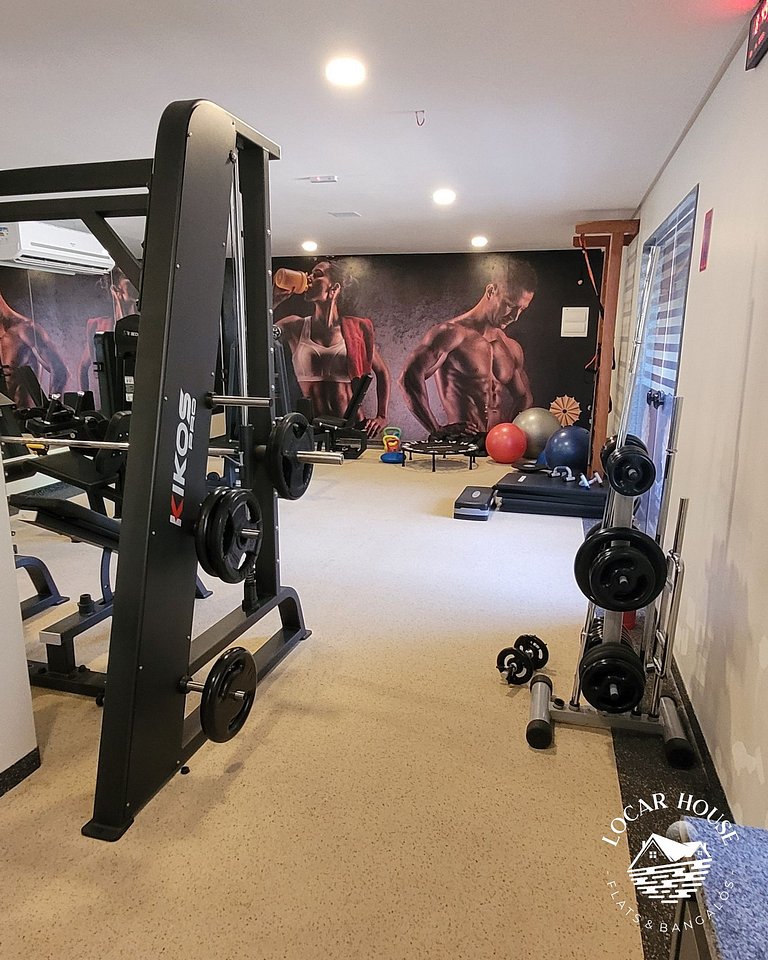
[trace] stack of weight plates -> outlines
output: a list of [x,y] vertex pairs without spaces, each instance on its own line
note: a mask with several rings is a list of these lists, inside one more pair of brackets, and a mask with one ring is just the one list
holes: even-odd
[[552,477],[545,473],[509,472],[495,484],[494,489],[499,499],[499,509],[504,512],[513,512],[591,518],[602,519],[608,487],[595,484],[587,488],[578,485],[578,480],[566,481],[560,477]]

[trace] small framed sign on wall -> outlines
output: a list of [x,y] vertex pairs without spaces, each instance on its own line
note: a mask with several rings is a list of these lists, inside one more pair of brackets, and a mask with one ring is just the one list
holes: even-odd
[[751,19],[747,48],[746,65],[747,71],[756,67],[768,49],[768,0],[761,0]]

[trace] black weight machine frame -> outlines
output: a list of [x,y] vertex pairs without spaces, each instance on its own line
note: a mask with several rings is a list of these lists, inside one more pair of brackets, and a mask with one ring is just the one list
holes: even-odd
[[[275,422],[274,349],[272,325],[268,161],[280,158],[278,146],[215,104],[196,99],[169,104],[160,120],[154,159],[0,172],[0,196],[127,188],[149,185],[149,194],[0,202],[0,219],[83,219],[140,291],[142,330],[138,352],[119,557],[93,817],[81,830],[87,836],[114,842],[130,827],[136,814],[205,742],[198,708],[185,717],[186,681],[273,609],[278,609],[282,626],[254,652],[259,680],[308,634],[297,592],[280,581],[277,496],[259,448],[266,445]],[[191,636],[197,559],[193,526],[206,492],[206,470],[229,225],[231,221],[241,347],[241,386],[260,400],[243,406],[239,436],[242,485],[253,489],[262,511],[264,536],[253,576],[245,579],[243,603],[197,637]],[[144,257],[141,267],[104,218],[147,214]]]

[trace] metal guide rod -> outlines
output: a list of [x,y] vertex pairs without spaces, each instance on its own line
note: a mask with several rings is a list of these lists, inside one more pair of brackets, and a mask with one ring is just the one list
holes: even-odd
[[260,398],[241,396],[228,396],[210,395],[209,400],[211,406],[233,406],[250,407],[269,408],[271,401],[267,398]]
[[689,502],[687,498],[680,499],[673,547],[669,555],[669,565],[671,569],[669,577],[669,594],[662,605],[661,625],[657,633],[663,642],[663,650],[660,664],[656,664],[657,668],[649,711],[652,716],[657,715],[662,691],[662,683],[666,676],[671,662],[682,591],[682,584],[684,569],[681,553]]
[[[70,447],[74,449],[97,449],[120,451],[128,451],[130,447],[129,441],[96,441],[65,438],[53,438],[29,436],[4,436],[0,437],[0,444],[20,444],[32,447],[39,445],[57,447]],[[232,447],[223,447],[219,448],[210,448],[209,452],[210,456],[225,456],[239,453],[239,449]]]
[[663,487],[656,533],[656,540],[662,547],[666,531],[671,495],[671,481],[677,450],[677,445],[680,427],[683,404],[683,397],[675,396],[673,400],[663,477]]
[[[232,244],[233,264],[233,285],[235,300],[235,309],[237,329],[238,349],[239,384],[241,393],[247,397],[248,393],[247,362],[247,327],[245,297],[245,273],[242,230],[243,232],[243,223],[242,195],[240,189],[239,153],[236,147],[230,154],[233,170],[230,209],[230,232]],[[244,426],[248,424],[248,403],[241,403],[241,422]]]
[[[0,443],[28,445],[63,446],[78,449],[99,449],[119,451],[128,451],[130,447],[129,441],[93,441],[62,438],[53,438],[13,436],[0,436]],[[342,453],[326,451],[297,451],[291,454],[297,461],[302,463],[343,465],[344,458]],[[219,457],[237,455],[241,452],[235,447],[211,447],[208,452],[211,457]],[[5,461],[6,464],[12,461]]]
[[[677,451],[677,443],[681,420],[683,401],[683,397],[674,397],[673,402],[666,451],[663,480],[662,495],[655,539],[662,548],[666,530],[671,496],[672,478]],[[652,649],[658,620],[657,611],[658,599],[646,608],[644,625],[639,654],[644,665],[647,659],[648,652]]]
[[681,498],[678,510],[678,515],[672,549],[672,552],[680,556],[682,549],[682,542],[684,535],[687,517],[689,502],[688,498]]
[[659,246],[652,246],[649,251],[648,265],[642,292],[638,324],[629,365],[627,371],[624,401],[617,437],[616,448],[620,449],[625,443],[628,430],[630,407],[637,375],[641,349],[645,334],[651,299],[653,284],[660,250]]

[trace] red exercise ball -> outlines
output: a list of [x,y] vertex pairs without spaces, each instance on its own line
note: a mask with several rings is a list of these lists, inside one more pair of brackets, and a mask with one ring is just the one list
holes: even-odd
[[519,427],[512,423],[501,423],[491,428],[486,437],[486,449],[489,456],[499,464],[511,464],[520,459],[524,456],[528,442],[526,435]]

